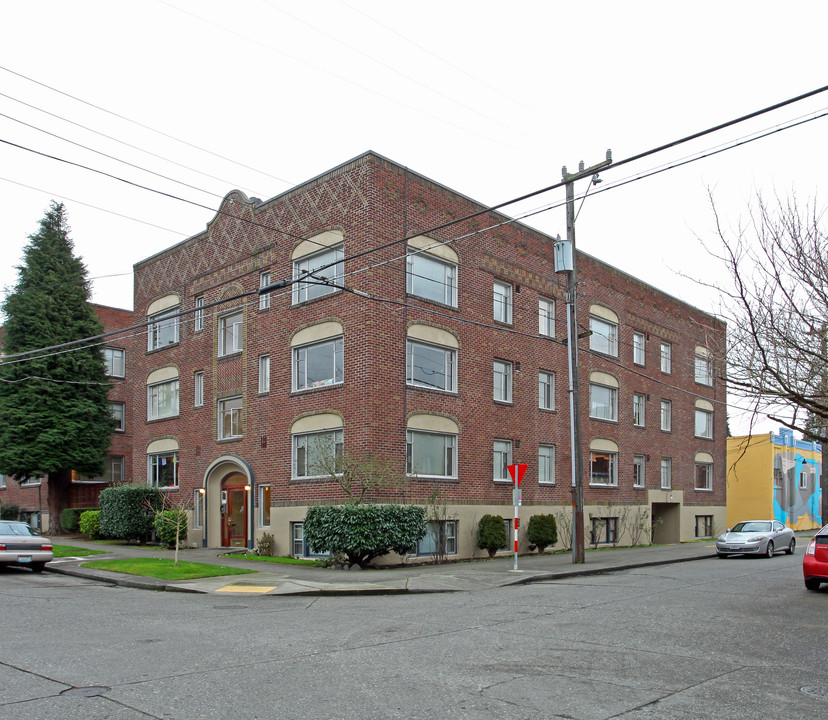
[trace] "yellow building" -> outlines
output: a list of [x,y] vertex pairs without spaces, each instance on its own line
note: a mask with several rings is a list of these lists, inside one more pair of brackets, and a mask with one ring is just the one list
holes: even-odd
[[752,436],[729,437],[727,443],[727,524],[729,528],[739,521],[751,519],[775,519],[796,530],[816,529],[822,527],[820,478],[822,469],[821,446],[817,443],[795,439],[791,430],[783,428],[778,432]]

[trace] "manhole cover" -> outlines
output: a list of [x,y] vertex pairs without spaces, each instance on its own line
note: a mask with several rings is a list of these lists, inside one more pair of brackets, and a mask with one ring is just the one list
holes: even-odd
[[801,688],[801,692],[811,696],[826,699],[828,699],[828,685],[821,685],[817,686],[807,686]]
[[76,695],[84,697],[95,697],[101,695],[110,690],[110,687],[100,686],[90,686],[86,687],[76,687],[65,690],[60,693],[62,695]]

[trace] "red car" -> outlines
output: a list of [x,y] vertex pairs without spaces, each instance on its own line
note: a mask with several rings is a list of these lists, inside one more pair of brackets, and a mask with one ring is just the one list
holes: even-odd
[[821,583],[828,583],[828,525],[826,525],[812,538],[805,552],[803,560],[803,567],[804,583],[807,589],[816,591]]

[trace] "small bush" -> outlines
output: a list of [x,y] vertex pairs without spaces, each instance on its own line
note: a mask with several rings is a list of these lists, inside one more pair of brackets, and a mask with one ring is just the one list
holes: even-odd
[[79,530],[79,520],[82,513],[91,510],[95,510],[98,508],[87,507],[85,508],[66,508],[61,511],[60,519],[63,530],[67,532],[75,532]]
[[536,546],[542,555],[546,547],[555,545],[557,541],[557,524],[554,514],[539,514],[531,517],[528,524],[527,533],[527,538],[529,542]]
[[79,532],[90,539],[96,539],[101,536],[100,529],[100,511],[94,510],[87,510],[81,514],[78,523]]
[[488,551],[489,557],[493,557],[499,549],[505,548],[507,541],[504,519],[499,516],[488,514],[481,517],[478,526],[478,532],[477,547]]
[[18,505],[10,503],[6,503],[4,504],[0,504],[0,519],[5,520],[19,520],[20,509]]
[[183,509],[161,510],[155,516],[153,524],[158,537],[167,547],[172,548],[176,547],[176,540],[179,546],[180,546],[186,538],[188,528],[187,515]]
[[257,539],[256,546],[257,554],[261,556],[267,556],[269,557],[274,555],[275,545],[275,539],[273,535],[269,533],[264,533]]
[[99,501],[101,533],[107,537],[129,540],[145,540],[152,534],[155,513],[162,508],[163,495],[159,489],[140,485],[121,485],[106,488],[101,492]]

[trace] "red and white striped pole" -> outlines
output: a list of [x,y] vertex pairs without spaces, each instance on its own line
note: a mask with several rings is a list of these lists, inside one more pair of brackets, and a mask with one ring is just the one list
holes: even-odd
[[514,570],[518,571],[518,554],[519,532],[519,505],[521,504],[520,489],[520,485],[524,474],[527,468],[527,464],[514,464],[507,466],[514,484],[513,494],[514,516]]

